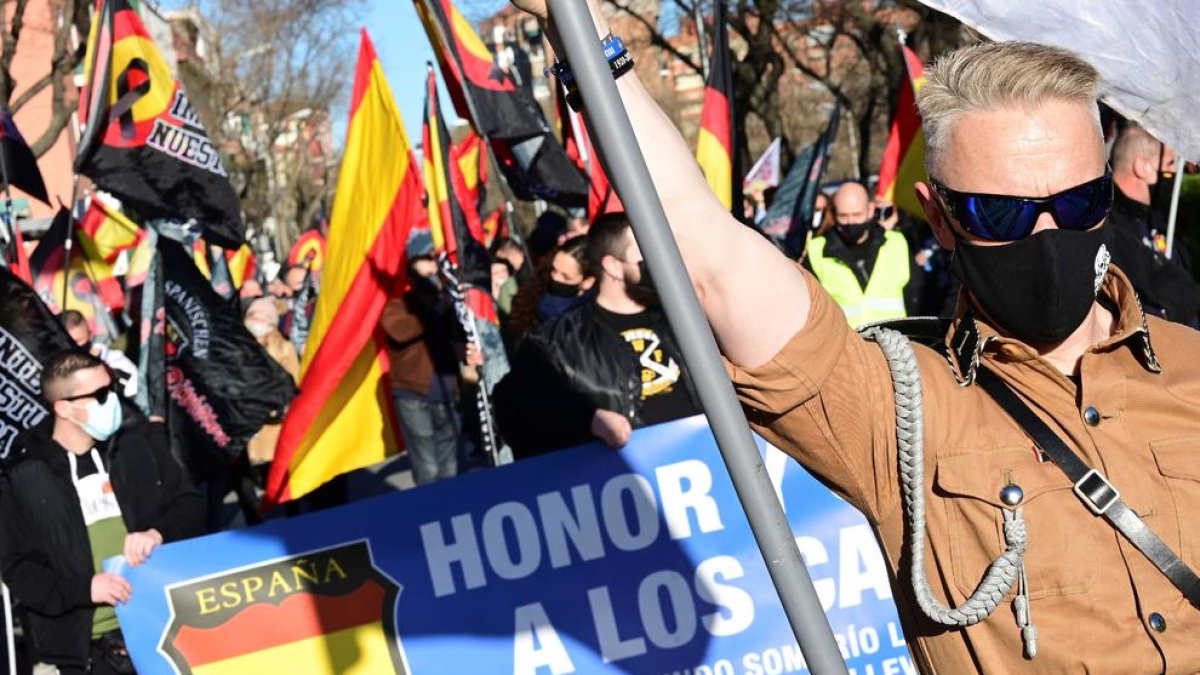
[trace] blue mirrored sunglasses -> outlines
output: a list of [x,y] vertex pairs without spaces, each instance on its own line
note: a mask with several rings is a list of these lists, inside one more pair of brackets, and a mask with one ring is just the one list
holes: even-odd
[[1032,198],[954,191],[935,180],[931,182],[951,216],[970,234],[989,241],[1005,242],[1019,240],[1031,234],[1041,213],[1050,213],[1060,229],[1082,231],[1090,229],[1098,224],[1107,216],[1113,201],[1112,171],[1106,171],[1104,176],[1046,197]]

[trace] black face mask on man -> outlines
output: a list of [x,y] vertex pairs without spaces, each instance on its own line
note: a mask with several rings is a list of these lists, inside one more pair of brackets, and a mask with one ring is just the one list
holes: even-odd
[[1034,345],[1051,345],[1062,341],[1081,325],[1096,298],[1110,262],[1109,228],[1103,226],[1087,231],[1045,230],[1009,244],[994,246],[971,245],[958,237],[951,262],[952,270],[974,296],[983,310],[1002,330],[1021,341]]
[[658,307],[661,303],[658,293],[652,282],[645,260],[641,260],[636,263],[639,273],[639,278],[637,282],[631,283],[626,277],[625,284],[626,293],[630,299],[646,307]]
[[835,228],[835,232],[847,246],[857,246],[874,222],[875,221],[869,220],[860,223],[838,224]]

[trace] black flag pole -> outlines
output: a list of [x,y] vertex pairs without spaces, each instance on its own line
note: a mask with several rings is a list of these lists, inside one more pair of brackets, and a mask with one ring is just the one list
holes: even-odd
[[0,233],[0,244],[3,248],[3,265],[10,268],[16,257],[16,224],[13,215],[13,202],[7,164],[4,151],[0,148],[0,178],[4,184],[4,194],[3,229]]
[[846,667],[790,528],[720,358],[718,348],[687,273],[629,119],[620,99],[610,69],[597,45],[597,34],[586,0],[549,0],[550,12],[579,85],[586,109],[611,177],[630,218],[634,232],[691,375],[737,493],[807,665],[817,675],[846,674]]

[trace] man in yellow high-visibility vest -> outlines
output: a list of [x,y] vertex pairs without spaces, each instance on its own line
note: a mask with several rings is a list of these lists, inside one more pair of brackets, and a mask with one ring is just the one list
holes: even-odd
[[855,326],[907,316],[906,300],[917,276],[905,237],[897,231],[881,227],[876,218],[876,209],[864,186],[855,182],[847,182],[838,189],[831,202],[835,224],[826,235],[812,238],[807,247],[806,264],[842,309],[851,325]]

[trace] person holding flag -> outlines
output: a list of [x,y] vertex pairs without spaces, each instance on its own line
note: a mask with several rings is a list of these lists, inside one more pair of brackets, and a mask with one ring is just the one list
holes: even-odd
[[[1200,333],[1143,313],[1129,280],[1111,260],[1107,219],[1113,190],[1097,114],[1101,75],[1092,65],[1065,49],[1024,42],[974,44],[944,56],[927,69],[918,102],[927,145],[925,164],[930,180],[915,187],[922,210],[942,246],[954,250],[954,266],[965,287],[959,313],[930,346],[913,345],[899,333],[875,331],[869,341],[852,330],[840,308],[813,278],[752,230],[739,224],[712,194],[680,134],[635,75],[620,73],[615,85],[685,263],[693,285],[753,428],[865,514],[883,549],[912,654],[922,672],[1195,672],[1200,668],[1200,579],[1187,533],[1200,514],[1200,494],[1190,479],[1194,437],[1200,436],[1200,402],[1179,393],[1200,387]],[[543,0],[514,0],[516,5],[538,17],[559,54],[561,42]],[[597,42],[611,34],[599,2],[590,2],[591,17]]]

